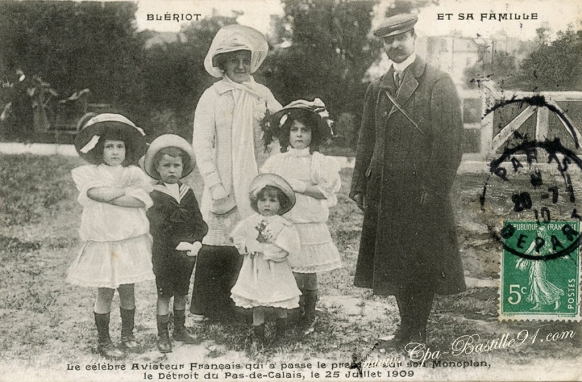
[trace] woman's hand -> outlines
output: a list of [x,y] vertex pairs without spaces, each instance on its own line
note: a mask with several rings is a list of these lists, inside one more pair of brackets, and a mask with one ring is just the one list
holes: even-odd
[[213,201],[214,200],[219,200],[228,197],[228,192],[227,192],[222,184],[217,184],[211,188],[211,193]]
[[218,184],[210,188],[210,190],[212,201],[211,212],[216,214],[221,215],[225,214],[237,206],[236,205],[233,196],[228,194],[228,193],[222,184]]

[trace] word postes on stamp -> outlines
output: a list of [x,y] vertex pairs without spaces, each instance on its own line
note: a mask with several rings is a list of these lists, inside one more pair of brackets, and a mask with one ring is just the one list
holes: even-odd
[[505,221],[502,233],[504,241],[501,265],[500,303],[499,320],[534,320],[580,320],[580,248],[579,241],[580,223],[576,221],[537,222],[533,221]]

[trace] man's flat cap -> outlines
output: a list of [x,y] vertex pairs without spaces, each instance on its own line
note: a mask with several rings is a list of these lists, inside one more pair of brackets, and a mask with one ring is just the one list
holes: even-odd
[[399,34],[404,33],[413,29],[418,19],[417,16],[410,14],[397,14],[399,15],[392,16],[384,20],[373,32],[375,36],[380,38],[387,37]]

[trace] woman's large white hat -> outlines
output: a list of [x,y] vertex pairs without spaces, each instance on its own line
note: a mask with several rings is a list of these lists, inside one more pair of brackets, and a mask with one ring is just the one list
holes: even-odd
[[251,52],[251,73],[254,73],[260,66],[266,57],[268,52],[268,44],[266,39],[262,33],[253,28],[236,24],[223,27],[219,30],[215,36],[212,42],[208,52],[205,58],[204,65],[207,72],[213,76],[218,78],[224,75],[223,71],[214,65],[213,58],[219,54],[243,50],[247,50]]

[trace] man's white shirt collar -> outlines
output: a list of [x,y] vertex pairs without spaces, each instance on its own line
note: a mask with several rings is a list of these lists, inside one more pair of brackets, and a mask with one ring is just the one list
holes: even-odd
[[401,73],[409,66],[414,62],[417,56],[416,53],[412,53],[407,59],[400,63],[392,62],[395,72],[399,72]]

